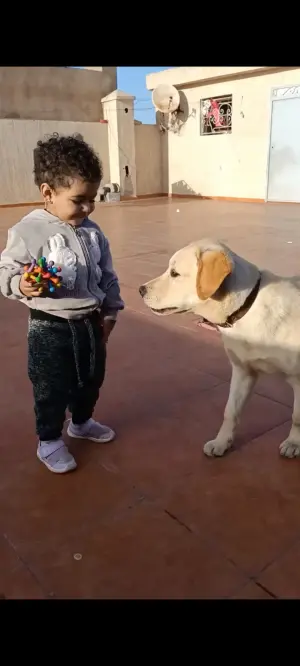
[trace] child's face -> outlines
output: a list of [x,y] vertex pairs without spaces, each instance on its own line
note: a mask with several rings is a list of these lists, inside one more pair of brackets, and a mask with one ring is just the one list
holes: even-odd
[[83,220],[91,214],[95,207],[95,200],[100,183],[89,183],[76,178],[68,188],[58,188],[54,191],[46,184],[42,184],[40,189],[45,201],[46,209],[51,213],[56,216],[62,221],[76,226],[81,224]]

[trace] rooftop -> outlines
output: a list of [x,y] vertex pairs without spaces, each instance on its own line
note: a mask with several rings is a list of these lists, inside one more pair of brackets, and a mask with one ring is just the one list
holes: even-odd
[[[110,445],[70,442],[78,463],[77,471],[62,478],[52,474],[37,461],[31,387],[26,375],[27,310],[20,304],[0,298],[1,371],[0,562],[0,595],[9,598],[271,598],[300,597],[299,557],[300,553],[300,463],[279,458],[278,445],[286,436],[290,426],[292,397],[289,387],[275,378],[261,378],[245,411],[235,449],[221,460],[207,459],[202,452],[203,443],[214,436],[228,395],[230,369],[218,335],[197,327],[193,316],[154,317],[144,306],[137,290],[139,285],[165,269],[170,255],[186,243],[206,235],[220,237],[238,252],[261,265],[286,275],[299,271],[300,234],[298,205],[247,204],[181,199],[152,199],[117,205],[99,204],[93,216],[109,237],[127,306],[108,344],[108,374],[95,416],[116,429],[119,438]],[[5,245],[7,229],[29,210],[14,208],[0,210],[0,243]]]

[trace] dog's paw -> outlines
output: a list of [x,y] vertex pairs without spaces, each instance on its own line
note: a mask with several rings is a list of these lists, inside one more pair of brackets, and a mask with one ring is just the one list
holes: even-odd
[[287,439],[279,446],[280,455],[289,458],[300,457],[300,443],[294,442],[291,440]]
[[217,439],[209,441],[204,445],[204,446],[203,450],[205,454],[206,455],[210,457],[216,456],[220,457],[224,455],[224,454],[228,449],[231,445],[231,441],[227,442],[218,441]]

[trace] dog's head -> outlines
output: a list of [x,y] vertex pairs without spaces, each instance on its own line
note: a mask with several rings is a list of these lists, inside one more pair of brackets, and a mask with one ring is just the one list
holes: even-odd
[[177,252],[171,257],[168,268],[162,275],[141,286],[139,290],[144,302],[155,314],[160,315],[191,311],[204,317],[213,322],[223,321],[239,304],[241,291],[247,295],[252,289],[258,274],[258,269],[236,255],[223,244],[209,239],[204,240],[192,243]]

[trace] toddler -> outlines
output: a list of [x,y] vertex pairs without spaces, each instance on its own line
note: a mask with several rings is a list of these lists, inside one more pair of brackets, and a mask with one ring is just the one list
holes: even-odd
[[[37,456],[52,473],[66,473],[76,468],[76,461],[61,438],[67,406],[72,415],[67,431],[70,437],[87,439],[97,442],[109,442],[116,436],[112,429],[93,420],[92,416],[105,375],[106,343],[116,321],[118,311],[124,308],[117,277],[113,269],[109,243],[100,228],[88,218],[94,209],[95,198],[102,178],[102,167],[98,157],[90,146],[79,136],[60,136],[56,134],[37,143],[34,153],[34,178],[44,200],[44,208],[32,211],[8,231],[8,240],[0,261],[0,288],[4,297],[19,300],[29,307],[28,356],[28,374],[33,386],[37,434],[39,438]],[[41,294],[36,286],[26,281],[22,272],[25,265],[43,256],[61,269],[62,285],[51,294],[46,288]]]

